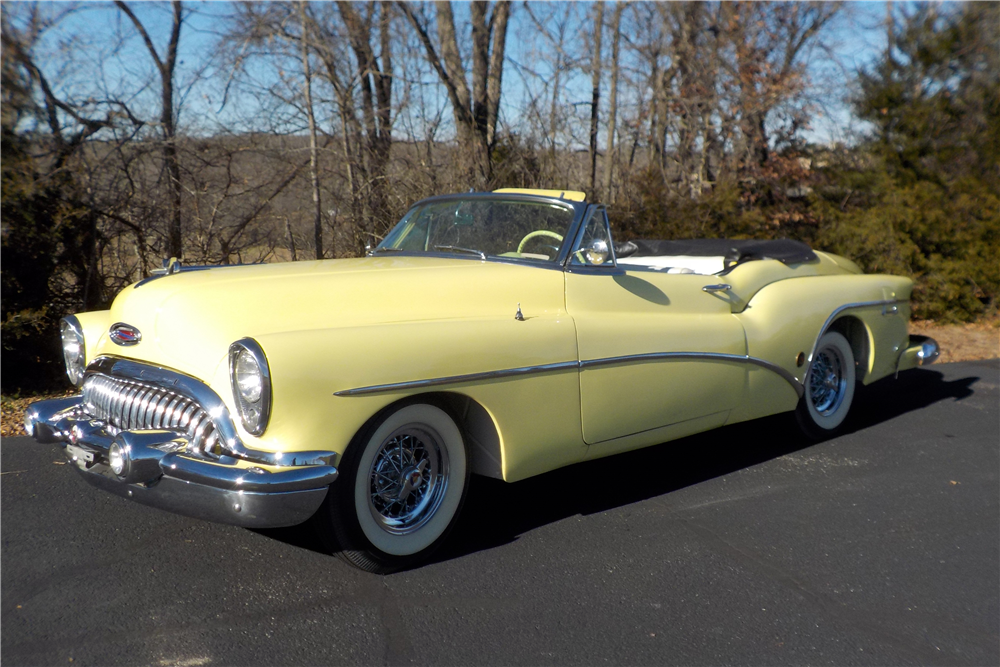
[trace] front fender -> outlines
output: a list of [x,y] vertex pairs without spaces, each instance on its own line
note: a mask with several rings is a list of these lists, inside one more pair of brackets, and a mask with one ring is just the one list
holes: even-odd
[[83,312],[75,315],[83,330],[85,345],[85,354],[86,364],[92,362],[99,354],[98,350],[105,344],[111,323],[109,310]]
[[[565,313],[528,317],[523,321],[491,318],[416,322],[268,334],[257,338],[268,359],[272,380],[273,404],[269,427],[259,439],[246,435],[248,444],[270,450],[328,449],[342,454],[353,437],[369,418],[388,405],[413,394],[436,389],[404,388],[362,395],[335,395],[349,389],[564,362],[575,362],[577,355],[575,325]],[[560,443],[579,434],[579,386],[576,368],[522,378],[485,379],[448,385],[445,390],[470,397],[485,407],[495,421],[503,443],[513,441],[532,450],[545,444],[548,457],[560,458]],[[515,465],[505,448],[504,466]],[[231,389],[223,393],[231,401]]]

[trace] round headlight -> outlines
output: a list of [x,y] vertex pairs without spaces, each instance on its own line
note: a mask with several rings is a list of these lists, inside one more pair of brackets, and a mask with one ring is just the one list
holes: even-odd
[[82,381],[85,369],[85,345],[83,331],[76,317],[71,316],[62,319],[60,324],[62,344],[67,376],[74,385],[79,385]]
[[244,428],[253,435],[261,435],[266,428],[270,412],[271,390],[269,368],[265,355],[257,342],[249,338],[244,338],[230,345],[229,358],[230,374],[233,394]]
[[240,349],[237,355],[234,366],[234,378],[240,394],[241,398],[250,403],[256,403],[261,399],[263,379],[259,366],[251,353],[245,349]]

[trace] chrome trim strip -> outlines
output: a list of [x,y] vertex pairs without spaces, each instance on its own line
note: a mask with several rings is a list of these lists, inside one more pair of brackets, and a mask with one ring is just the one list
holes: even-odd
[[771,371],[779,375],[791,385],[800,398],[804,392],[804,387],[791,372],[771,362],[747,355],[741,355],[722,353],[696,352],[662,352],[624,356],[582,361],[580,365],[581,369],[642,361],[677,360],[712,360],[742,362],[757,366]]
[[805,388],[804,383],[800,382],[794,374],[778,365],[758,358],[747,356],[745,360],[749,363],[771,371],[779,375],[789,383],[796,392],[797,395],[800,399],[804,394]]
[[674,360],[681,359],[690,360],[694,359],[742,362],[758,366],[776,373],[788,382],[800,397],[804,394],[804,387],[793,374],[772,362],[744,355],[700,352],[661,352],[611,357],[579,361],[572,361],[475,373],[453,376],[368,386],[335,392],[334,396],[352,396],[373,394],[399,390],[431,387],[489,379],[536,374],[574,368],[580,370],[597,367],[637,362]]
[[429,379],[375,385],[343,390],[334,393],[335,396],[352,396],[379,393],[401,389],[408,389],[468,382],[477,380],[501,378],[562,370],[572,368],[578,368],[580,362],[574,361],[568,361],[549,364],[483,372]]
[[808,377],[812,362],[814,356],[820,339],[839,314],[847,310],[866,307],[895,305],[894,304],[906,303],[906,300],[898,299],[887,299],[867,302],[859,302],[843,305],[834,310],[821,327],[815,341],[808,358],[809,364],[806,368],[806,374],[802,377]]

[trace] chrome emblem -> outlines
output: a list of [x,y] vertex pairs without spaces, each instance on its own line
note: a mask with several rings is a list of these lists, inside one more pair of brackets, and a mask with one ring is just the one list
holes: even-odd
[[117,344],[123,346],[131,346],[139,343],[142,336],[140,331],[136,328],[130,325],[123,323],[116,323],[111,328],[109,334],[111,339]]

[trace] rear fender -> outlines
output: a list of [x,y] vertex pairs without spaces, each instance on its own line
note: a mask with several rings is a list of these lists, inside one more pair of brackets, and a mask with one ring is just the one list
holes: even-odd
[[[907,278],[885,275],[837,275],[790,279],[770,284],[759,291],[741,313],[737,314],[747,333],[748,355],[772,362],[785,369],[803,384],[817,343],[823,333],[831,329],[843,330],[848,333],[856,354],[862,354],[856,361],[860,368],[859,376],[866,384],[894,372],[899,353],[908,340],[907,327],[912,282]],[[772,374],[751,370],[748,404],[729,421],[737,421],[794,409],[799,399],[792,388]]]

